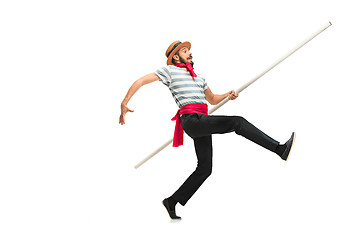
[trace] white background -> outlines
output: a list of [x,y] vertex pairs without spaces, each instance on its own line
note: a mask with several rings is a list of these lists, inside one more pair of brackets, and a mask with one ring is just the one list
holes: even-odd
[[[359,97],[359,16],[355,1],[227,1],[72,1],[1,1],[0,9],[0,239],[206,239],[210,237],[228,239],[359,239],[360,216],[358,135],[360,118],[358,113]],[[126,115],[126,125],[119,126],[120,103],[135,80],[166,65],[165,50],[174,40],[191,41],[195,71],[205,76],[212,91],[219,94],[236,89],[269,66],[329,21],[332,26],[240,94],[239,98],[222,107],[216,114],[240,115],[280,142],[285,142],[293,131],[297,131],[297,137],[289,162],[284,162],[274,154],[234,134],[213,136],[214,156],[214,172],[185,206],[177,206],[177,212],[184,220],[175,224],[170,221],[161,201],[172,194],[197,166],[192,140],[186,136],[185,145],[180,148],[168,147],[136,171],[133,166],[172,136],[174,125],[170,120],[178,109],[168,89],[160,81],[141,88],[127,105],[136,112]]]

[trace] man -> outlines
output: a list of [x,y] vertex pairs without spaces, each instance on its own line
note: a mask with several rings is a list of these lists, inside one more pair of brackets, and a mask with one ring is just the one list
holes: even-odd
[[283,160],[287,161],[295,138],[295,133],[293,132],[290,138],[285,144],[281,144],[258,129],[241,116],[213,116],[208,115],[207,101],[212,105],[216,105],[227,97],[231,100],[235,100],[238,96],[233,90],[221,95],[213,94],[206,82],[204,77],[194,72],[190,41],[186,42],[174,41],[168,48],[166,52],[167,62],[167,66],[159,69],[135,81],[129,90],[121,105],[121,114],[119,120],[120,125],[125,124],[125,113],[134,111],[126,107],[130,99],[141,86],[159,80],[169,88],[179,109],[176,115],[172,120],[176,120],[176,124],[173,145],[175,148],[183,144],[183,130],[193,139],[198,162],[197,168],[186,180],[173,195],[163,200],[163,203],[171,219],[181,220],[181,217],[177,216],[175,211],[175,207],[178,202],[184,206],[206,179],[210,176],[212,169],[212,139],[210,135],[234,132],[275,153],[280,156]]

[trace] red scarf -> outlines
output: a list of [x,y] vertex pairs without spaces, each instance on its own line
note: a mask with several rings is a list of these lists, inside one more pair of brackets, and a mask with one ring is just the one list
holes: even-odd
[[197,103],[193,104],[187,104],[182,107],[178,111],[176,115],[171,119],[172,121],[176,120],[176,124],[174,134],[173,143],[173,147],[177,147],[183,145],[183,129],[182,127],[180,115],[185,114],[196,113],[200,113],[206,115],[208,115],[208,108],[207,104]]
[[194,80],[195,76],[196,78],[197,76],[194,71],[193,69],[194,69],[190,63],[188,61],[186,64],[182,63],[177,63],[176,66],[182,68],[186,68],[189,72]]

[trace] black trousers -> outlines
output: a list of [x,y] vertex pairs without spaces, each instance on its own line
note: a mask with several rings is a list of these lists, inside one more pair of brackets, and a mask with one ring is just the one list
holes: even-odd
[[195,113],[182,115],[181,118],[182,126],[184,130],[194,141],[195,149],[198,161],[196,170],[192,173],[180,187],[172,196],[176,200],[182,205],[184,206],[207,178],[211,175],[212,169],[212,141],[211,134],[220,134],[234,132],[273,152],[275,152],[277,145],[278,147],[279,142],[273,139],[254,126],[241,116],[220,116],[206,115]]

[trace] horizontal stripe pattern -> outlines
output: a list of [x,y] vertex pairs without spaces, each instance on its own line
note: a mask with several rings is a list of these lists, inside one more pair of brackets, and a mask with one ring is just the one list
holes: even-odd
[[155,72],[159,77],[161,82],[169,88],[172,94],[175,101],[179,108],[187,104],[194,103],[202,103],[207,104],[207,103],[204,91],[208,88],[207,84],[205,80],[200,74],[194,80],[189,73],[183,68],[176,67],[172,65],[168,65],[157,70]]

